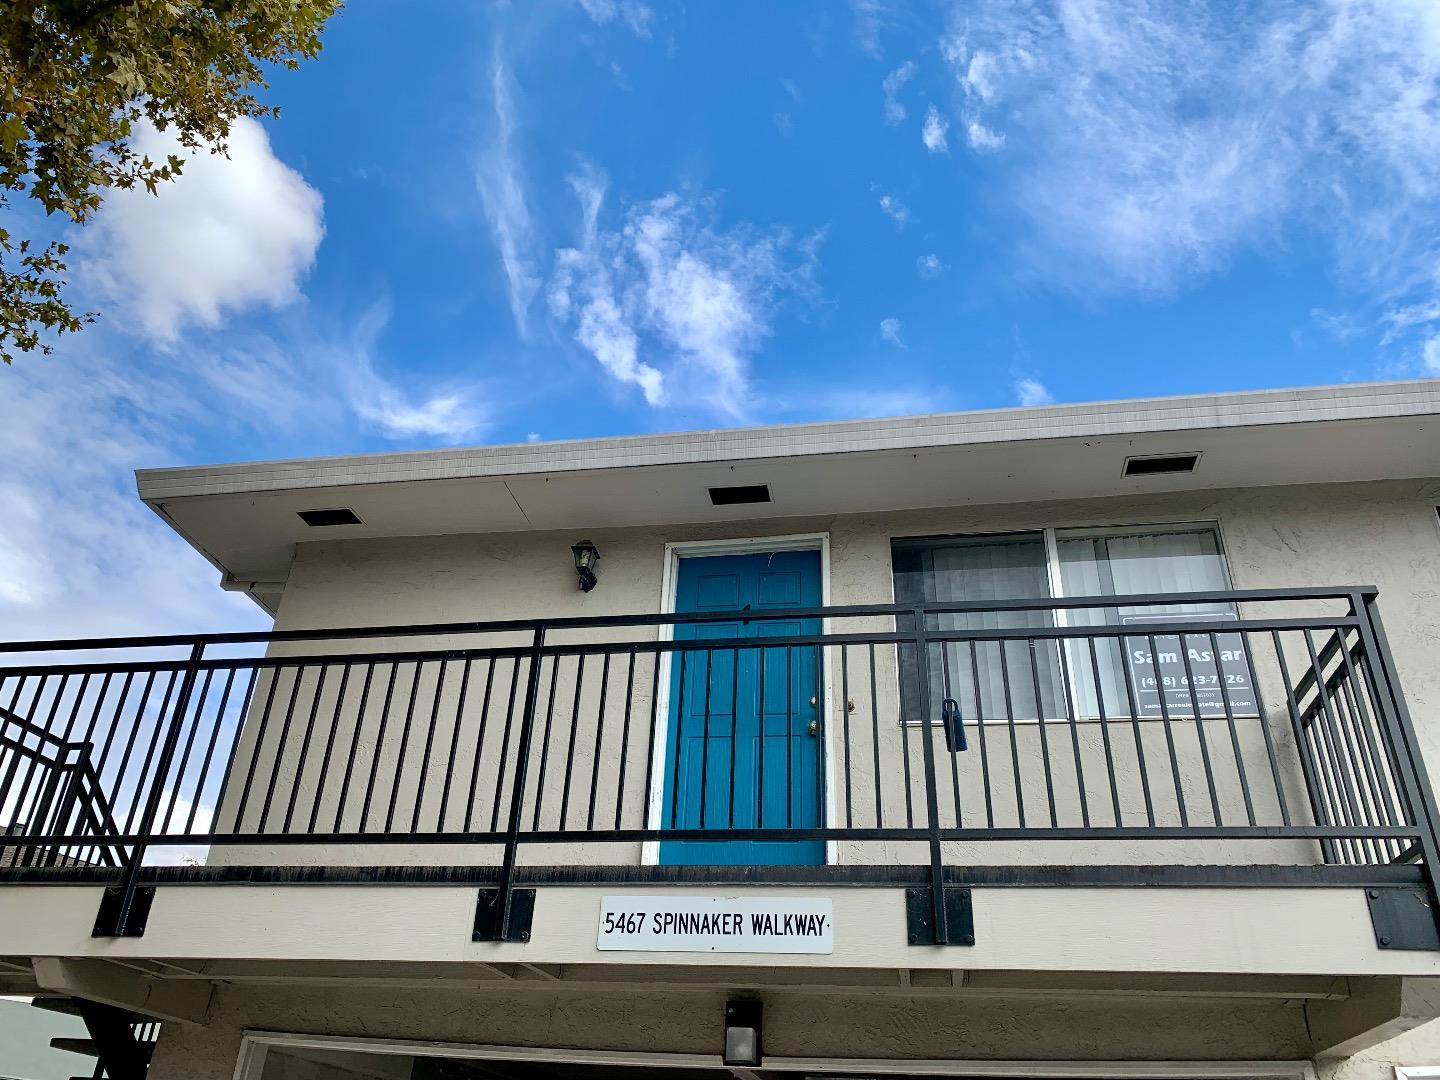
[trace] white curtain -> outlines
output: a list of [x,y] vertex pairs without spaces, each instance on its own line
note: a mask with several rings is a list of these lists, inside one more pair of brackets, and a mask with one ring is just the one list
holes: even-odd
[[[1022,638],[1002,642],[957,641],[931,647],[932,697],[938,702],[945,697],[955,698],[966,720],[1036,719],[1040,714],[1036,701],[1036,685],[1045,716],[1053,718],[1063,713],[1059,674],[1059,654],[1053,639],[1030,642]],[[1008,537],[990,537],[937,544],[921,558],[931,600],[941,603],[1044,599],[1049,597],[1044,538],[1039,533]],[[991,611],[939,614],[934,627],[942,631],[977,632],[999,629],[1038,628],[1053,626],[1051,611]]]
[[[1229,589],[1228,576],[1215,531],[1208,526],[1188,529],[1099,535],[1057,535],[1061,582],[1065,596],[1114,596],[1149,593],[1219,591]],[[1102,702],[1107,717],[1132,715],[1121,643],[1118,639],[1096,639],[1093,661],[1086,641],[1072,641],[1065,650],[1079,716],[1099,716]],[[1145,622],[1169,615],[1231,615],[1234,605],[1222,604],[1166,604],[1069,610],[1065,618],[1070,625],[1130,626],[1143,635]],[[1157,646],[1178,645],[1177,638],[1157,639]],[[1099,666],[1098,693],[1093,670]],[[1185,703],[1183,713],[1187,715],[1194,710]]]

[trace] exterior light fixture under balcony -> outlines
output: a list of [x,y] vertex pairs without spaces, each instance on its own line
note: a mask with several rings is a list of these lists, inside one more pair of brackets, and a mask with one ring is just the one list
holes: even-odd
[[581,592],[588,592],[593,590],[597,583],[596,567],[601,554],[590,540],[581,540],[571,547]]
[[722,1060],[725,1066],[758,1068],[762,1061],[762,1023],[763,1007],[761,1002],[752,1000],[734,1000],[726,1002],[724,1041]]

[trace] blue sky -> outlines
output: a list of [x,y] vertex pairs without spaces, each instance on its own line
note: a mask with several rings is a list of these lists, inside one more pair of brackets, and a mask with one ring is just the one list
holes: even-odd
[[[1440,374],[1440,7],[1427,0],[1233,4],[855,0],[665,4],[654,0],[354,3],[328,27],[322,58],[273,82],[280,119],[237,125],[229,158],[201,157],[160,198],[122,192],[77,236],[72,298],[104,313],[99,325],[1,373],[0,617],[13,637],[257,626],[259,611],[215,588],[215,574],[133,498],[133,467],[1034,404]],[[166,136],[147,132],[146,149],[165,150]]]

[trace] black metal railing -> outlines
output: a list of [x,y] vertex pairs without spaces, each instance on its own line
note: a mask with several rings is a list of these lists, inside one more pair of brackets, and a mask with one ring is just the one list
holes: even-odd
[[[119,898],[111,925],[124,928],[136,887],[170,851],[210,865],[165,880],[239,880],[300,863],[307,881],[325,866],[442,866],[494,884],[502,936],[515,882],[561,867],[624,865],[624,880],[663,879],[678,863],[779,880],[812,880],[820,863],[834,879],[875,880],[875,868],[904,865],[934,885],[987,868],[1095,864],[1161,880],[1173,864],[1226,867],[1225,880],[1408,881],[1429,885],[1436,860],[1436,811],[1370,588],[1357,587],[611,617],[0,645],[0,858],[5,880],[106,880]],[[936,926],[946,919],[936,887]]]

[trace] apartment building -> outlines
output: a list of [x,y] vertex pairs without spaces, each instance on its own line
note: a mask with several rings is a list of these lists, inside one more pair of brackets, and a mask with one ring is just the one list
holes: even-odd
[[4,644],[0,684],[0,991],[75,1003],[106,1076],[157,1080],[673,1076],[1382,1078],[1440,1063],[1437,808],[1425,764],[1440,761],[1440,382],[1411,382],[976,412],[854,422],[139,471],[139,497],[276,621],[272,632]]

